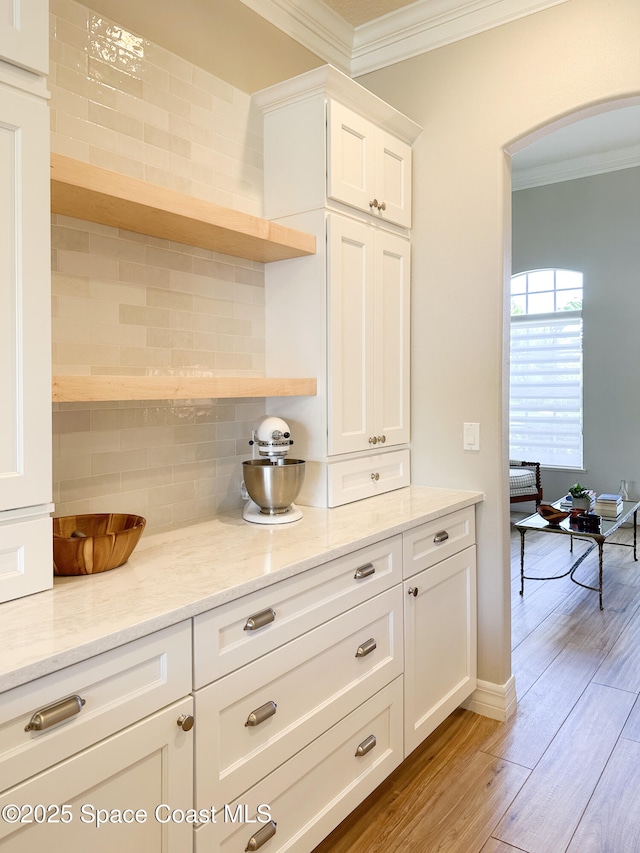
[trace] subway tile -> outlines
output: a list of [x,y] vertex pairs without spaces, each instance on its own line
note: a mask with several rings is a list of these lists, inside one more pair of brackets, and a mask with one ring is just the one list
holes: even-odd
[[144,178],[144,165],[138,161],[122,156],[115,151],[106,150],[102,147],[97,145],[91,145],[89,152],[89,162],[99,167],[140,179]]
[[120,450],[116,452],[94,453],[91,457],[91,475],[100,475],[125,472],[146,467],[147,459],[146,447],[132,450]]
[[122,134],[140,139],[144,138],[144,124],[140,119],[126,114],[117,109],[113,109],[91,101],[93,102],[89,102],[88,115],[88,119],[93,123],[112,130],[120,134]]
[[119,261],[118,276],[121,282],[128,282],[143,285],[150,285],[157,288],[168,288],[170,279],[170,271],[159,268],[150,267],[145,264],[139,264],[126,261]]

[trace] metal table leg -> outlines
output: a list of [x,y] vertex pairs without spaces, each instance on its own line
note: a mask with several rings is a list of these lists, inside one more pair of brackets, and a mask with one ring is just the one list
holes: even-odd
[[520,595],[523,596],[524,590],[524,565],[525,543],[525,530],[520,528],[521,546],[521,558],[520,562],[521,576],[521,580]]

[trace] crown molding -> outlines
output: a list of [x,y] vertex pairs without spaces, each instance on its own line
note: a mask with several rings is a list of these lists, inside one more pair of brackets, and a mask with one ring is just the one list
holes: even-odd
[[353,77],[373,71],[553,6],[568,2],[568,0],[472,0],[461,6],[459,0],[421,0],[355,28],[320,0],[241,0],[244,4],[321,58]]
[[591,176],[640,166],[640,145],[637,145],[602,153],[581,156],[550,164],[520,169],[512,170],[512,190],[517,191]]
[[507,23],[553,6],[563,3],[568,0],[473,0],[461,6],[459,0],[419,0],[409,6],[356,28],[352,56],[351,69],[354,76],[359,76]]
[[347,75],[330,65],[324,65],[255,93],[251,96],[254,103],[264,114],[318,94],[336,98],[344,105],[351,108],[410,145],[415,141],[422,128],[409,118],[395,109]]

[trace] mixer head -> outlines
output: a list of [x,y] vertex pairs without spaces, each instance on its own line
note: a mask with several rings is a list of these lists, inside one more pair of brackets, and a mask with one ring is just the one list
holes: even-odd
[[275,416],[264,416],[255,423],[250,444],[255,446],[260,457],[277,460],[282,459],[287,455],[293,442],[290,437],[289,425],[282,419]]

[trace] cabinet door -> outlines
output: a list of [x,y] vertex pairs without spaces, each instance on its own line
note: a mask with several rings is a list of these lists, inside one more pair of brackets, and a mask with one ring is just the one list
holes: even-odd
[[2,391],[2,408],[0,412],[0,510],[45,504],[51,497],[50,241],[49,168],[49,125],[47,103],[4,87],[0,92],[0,272],[0,387]]
[[3,853],[26,853],[30,851],[63,850],[67,853],[114,853],[139,853],[144,850],[162,853],[188,853],[192,848],[193,824],[172,815],[172,811],[191,809],[193,801],[193,732],[184,732],[176,723],[181,714],[191,714],[192,700],[188,697],[82,752],[0,795],[0,808],[7,807],[13,816],[18,807],[21,820],[11,823],[6,820],[0,822],[0,843]]
[[372,209],[381,219],[407,227],[411,226],[412,201],[411,194],[411,150],[410,146],[383,130],[377,128],[375,152],[376,163],[375,170],[375,192],[378,205]]
[[418,746],[444,719],[472,693],[476,685],[476,550],[473,546],[441,562],[428,568],[404,582],[405,596],[405,756]]
[[328,355],[329,417],[328,446],[330,455],[363,450],[374,445],[369,441],[374,437],[374,372],[373,355],[374,333],[374,229],[362,223],[339,216],[328,216],[328,279],[329,351]]
[[48,74],[48,0],[0,0],[0,59],[43,75]]
[[327,196],[371,214],[384,221],[390,222],[409,228],[411,224],[411,147],[407,144],[335,101],[329,101],[327,108]]
[[410,245],[407,239],[380,230],[376,235],[375,254],[376,285],[375,289],[374,382],[375,405],[374,426],[378,443],[384,446],[409,443],[410,437]]
[[375,126],[368,121],[335,101],[329,101],[327,108],[327,193],[329,197],[367,212],[371,212],[370,202],[374,199],[375,177]]

